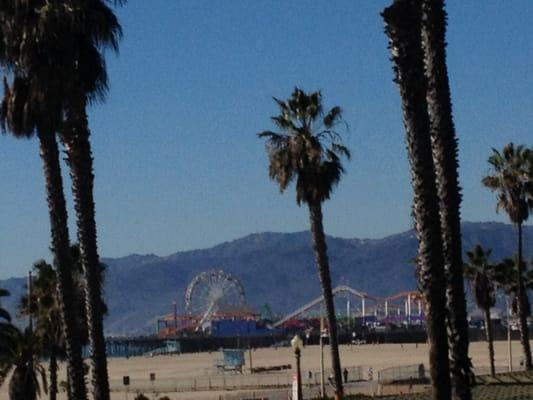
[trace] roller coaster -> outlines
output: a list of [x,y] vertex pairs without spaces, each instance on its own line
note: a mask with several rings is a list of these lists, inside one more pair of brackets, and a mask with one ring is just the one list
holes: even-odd
[[[378,319],[384,321],[396,321],[400,320],[405,321],[409,324],[415,322],[421,322],[424,318],[424,308],[425,304],[422,295],[417,291],[406,291],[385,297],[379,297],[370,295],[345,285],[341,285],[334,288],[332,292],[335,297],[339,297],[339,295],[346,297],[346,312],[347,316],[353,315],[351,310],[352,304],[350,300],[352,296],[360,301],[360,307],[356,308],[355,315],[362,318],[372,315]],[[319,296],[290,313],[285,316],[274,323],[273,327],[281,327],[289,321],[296,319],[322,303],[324,300],[323,296]]]
[[[174,302],[174,312],[157,319],[156,328],[156,334],[165,337],[171,337],[186,331],[200,333],[212,330],[212,321],[228,320],[233,321],[255,321],[258,316],[247,305],[244,287],[238,278],[222,270],[213,269],[201,273],[192,280],[185,290],[185,314],[178,315],[177,311],[176,302]],[[360,318],[363,325],[372,322],[402,324],[418,324],[423,322],[424,318],[423,310],[425,306],[423,298],[418,291],[406,291],[385,297],[377,297],[345,285],[339,285],[332,290],[333,294],[337,302],[346,300],[346,315],[349,320],[353,317]],[[286,327],[300,319],[311,310],[324,302],[323,296],[319,296],[269,325],[273,329]]]

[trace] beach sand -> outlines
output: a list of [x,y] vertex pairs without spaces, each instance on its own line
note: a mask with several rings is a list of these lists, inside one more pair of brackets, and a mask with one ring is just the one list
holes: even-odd
[[[193,353],[171,356],[113,358],[108,360],[109,375],[112,388],[122,389],[122,376],[130,376],[131,381],[144,381],[149,382],[149,373],[156,373],[156,383],[178,379],[200,377],[217,374],[213,367],[215,360],[222,358],[220,352]],[[357,346],[344,345],[340,347],[341,361],[342,365],[347,367],[354,366],[372,367],[374,372],[389,367],[424,363],[428,365],[428,348],[426,344],[387,344],[373,345],[369,344]],[[282,348],[265,348],[252,350],[252,361],[254,367],[288,364],[294,365],[294,355],[290,347]],[[307,346],[302,351],[302,371],[316,370],[320,368],[319,346]],[[489,365],[487,344],[483,342],[475,342],[470,345],[470,355],[475,367],[485,367]],[[507,341],[495,341],[495,347],[496,365],[503,368],[508,365]],[[171,393],[167,395],[172,399],[184,399],[215,398],[218,392],[203,393],[199,392],[194,393]],[[521,349],[519,341],[513,341],[513,364],[518,367],[521,357]],[[0,400],[8,400],[7,381],[0,390]],[[329,347],[325,347],[324,358],[326,368],[330,367],[330,358]],[[112,400],[126,399],[125,392],[112,392]],[[60,380],[65,380],[65,369],[63,363],[59,374]],[[249,368],[249,355],[246,351],[246,368]],[[65,395],[59,395],[58,400],[66,399]],[[129,400],[135,397],[133,393],[129,393]],[[292,370],[288,370],[286,374],[291,374]]]

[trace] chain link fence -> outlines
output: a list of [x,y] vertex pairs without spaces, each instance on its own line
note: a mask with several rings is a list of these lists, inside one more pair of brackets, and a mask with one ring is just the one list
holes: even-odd
[[426,374],[426,367],[422,364],[416,364],[414,365],[400,366],[383,369],[378,372],[378,382],[384,384],[390,383],[405,382],[409,381],[414,382],[428,382],[428,377]]
[[[176,392],[217,391],[263,388],[278,388],[289,387],[292,383],[292,372],[285,372],[281,373],[241,374],[226,375],[228,374],[202,376],[191,378],[158,378],[153,381],[146,379],[130,378],[128,389],[133,392],[138,391]],[[320,370],[304,370],[302,373],[302,386],[309,387],[320,385],[321,381]],[[358,381],[365,380],[363,368],[355,366],[346,368],[346,377],[348,381]],[[122,379],[110,380],[110,386],[112,391],[122,391],[125,389]],[[328,377],[332,375],[333,371],[329,368],[324,370],[324,379],[326,384],[328,384]]]
[[[221,394],[218,398],[223,400],[246,399],[257,399],[266,398],[275,400],[279,398],[287,399],[290,392],[293,380],[293,372],[271,372],[271,373],[220,375],[208,375],[191,378],[158,378],[153,381],[149,379],[131,378],[127,390],[131,392],[161,393],[210,392],[208,391],[229,392]],[[347,392],[356,393],[362,389],[377,385],[412,384],[428,384],[430,380],[428,367],[423,364],[412,364],[414,365],[399,366],[387,368],[374,372],[371,367],[354,366],[346,368],[345,378]],[[320,370],[302,370],[302,384],[304,392],[308,394],[307,398],[315,398],[319,392],[321,383]],[[126,388],[121,380],[110,380],[111,390],[115,392],[124,392]],[[490,375],[490,366],[478,366],[473,369],[476,376]],[[328,368],[324,370],[324,381],[326,389],[330,390],[332,386],[328,379],[334,375],[332,369]],[[508,366],[497,365],[496,373],[508,372]],[[512,369],[516,371],[523,370],[522,366],[517,366]],[[241,391],[250,391],[245,393]]]

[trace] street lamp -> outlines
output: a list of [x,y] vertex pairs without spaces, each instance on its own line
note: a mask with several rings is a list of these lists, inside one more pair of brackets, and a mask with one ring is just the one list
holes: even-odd
[[301,350],[303,346],[303,342],[299,335],[295,335],[291,341],[291,345],[294,351],[295,356],[296,360],[297,385],[297,399],[293,400],[303,400],[302,390],[301,375],[300,360],[301,354]]

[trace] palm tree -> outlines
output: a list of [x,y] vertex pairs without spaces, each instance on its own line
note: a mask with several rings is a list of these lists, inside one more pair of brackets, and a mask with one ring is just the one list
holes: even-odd
[[[73,387],[73,395],[76,400],[83,400],[87,399],[81,350],[80,330],[76,320],[76,310],[73,300],[73,283],[70,267],[69,240],[66,205],[64,196],[58,149],[55,132],[60,123],[61,110],[58,106],[55,81],[47,78],[46,74],[31,69],[27,71],[19,70],[13,72],[14,76],[9,87],[4,78],[4,96],[0,112],[0,119],[4,132],[8,129],[17,138],[28,138],[36,134],[39,140],[40,151],[45,179],[46,194],[50,218],[52,243],[51,248],[54,255],[54,263],[58,276],[58,291],[61,298],[61,312],[65,333],[70,377]],[[17,61],[9,58],[15,50],[10,49],[14,41],[21,40],[24,35],[22,31],[9,32],[10,28],[22,26],[17,22],[18,14],[10,14],[8,6],[13,2],[2,2],[0,6],[0,64],[9,69],[17,65]],[[29,24],[38,25],[39,15],[33,10],[24,18]],[[27,39],[26,44],[36,43]]]
[[0,6],[0,63],[6,71],[10,84],[4,75],[4,95],[0,112],[0,119],[4,131],[9,130],[15,137],[26,138],[38,135],[46,187],[46,195],[49,209],[52,241],[51,247],[54,254],[54,265],[58,274],[58,289],[61,298],[62,316],[64,322],[70,375],[73,383],[73,395],[76,400],[83,400],[87,398],[83,369],[79,328],[76,322],[76,310],[73,301],[73,283],[70,268],[69,240],[67,216],[59,158],[59,152],[55,134],[61,124],[63,112],[62,105],[64,80],[58,75],[50,72],[55,64],[54,54],[58,52],[56,35],[50,34],[49,27],[62,21],[54,18],[67,8],[64,4],[46,2],[41,0],[2,2]]
[[[11,322],[11,317],[8,311],[2,307],[1,308],[1,303],[0,305],[0,319],[2,319],[6,321],[2,323],[7,323]],[[0,298],[9,296],[10,294],[8,290],[1,288],[0,289]]]
[[10,400],[36,400],[41,393],[39,379],[42,381],[44,390],[46,393],[46,375],[45,370],[39,362],[40,346],[39,338],[28,329],[21,331],[11,324],[7,329],[7,333],[1,336],[0,341],[0,387],[4,382],[11,371],[12,373],[9,385],[9,396]]
[[[17,6],[39,16],[39,24],[35,24],[30,18],[18,19],[16,24],[9,25],[19,27],[19,32],[30,33],[25,36],[38,45],[27,48],[18,36],[19,48],[12,46],[15,50],[6,53],[6,59],[26,74],[32,76],[29,72],[36,71],[45,77],[53,77],[47,83],[46,90],[55,83],[54,98],[60,116],[65,115],[66,120],[61,129],[61,137],[67,151],[67,159],[71,172],[76,213],[78,218],[78,233],[87,283],[87,302],[93,365],[93,386],[95,399],[108,400],[109,393],[101,301],[100,280],[100,266],[96,240],[96,227],[94,216],[92,157],[89,140],[89,133],[85,108],[87,102],[103,99],[107,88],[107,77],[102,50],[106,47],[117,49],[121,31],[116,17],[104,1],[95,0],[88,2],[67,1],[55,3],[36,1],[30,3],[22,2]],[[18,17],[17,7],[5,6],[12,19]],[[58,123],[49,131],[58,131]],[[9,31],[6,37],[15,42]],[[48,63],[42,63],[43,55]],[[112,2],[121,5],[121,0]],[[41,29],[32,30],[35,25]]]
[[51,265],[42,260],[33,264],[33,270],[35,273],[35,277],[32,282],[31,299],[24,295],[21,301],[20,309],[22,314],[31,316],[35,322],[35,335],[41,339],[42,353],[49,357],[49,374],[50,378],[49,387],[49,400],[56,400],[58,389],[57,370],[58,372],[58,357],[63,353],[65,338],[63,332],[61,320],[61,311],[60,302],[56,292],[57,282],[57,276],[55,271]]
[[496,292],[494,276],[494,267],[489,261],[491,250],[485,250],[478,244],[471,250],[466,252],[468,260],[464,267],[464,273],[466,278],[471,282],[472,290],[476,304],[484,313],[486,335],[486,339],[488,343],[491,375],[495,376],[493,337],[490,310],[495,305],[496,299]]
[[[49,400],[55,400],[58,391],[57,380],[57,360],[64,357],[65,349],[65,339],[62,327],[60,311],[60,300],[55,289],[57,285],[57,275],[52,266],[43,260],[38,260],[33,266],[34,278],[32,282],[31,302],[27,295],[22,297],[20,305],[20,312],[24,315],[32,316],[35,322],[35,334],[41,338],[43,349],[43,354],[49,358],[49,374],[50,378],[49,387]],[[75,307],[81,311],[76,315],[81,331],[82,341],[84,345],[88,342],[87,317],[84,306],[85,292],[85,282],[83,278],[83,268],[81,263],[79,246],[76,244],[71,246],[72,271],[75,284]],[[108,312],[106,304],[102,301],[104,313]],[[105,267],[102,263],[100,268],[102,272]]]
[[448,345],[446,331],[446,315],[445,275],[439,209],[439,202],[435,180],[435,175],[429,131],[430,125],[426,100],[427,84],[424,75],[423,54],[421,44],[421,11],[420,2],[415,0],[395,0],[393,4],[382,12],[385,23],[385,31],[388,36],[396,82],[399,87],[402,101],[403,115],[414,196],[413,203],[413,212],[415,227],[419,242],[418,257],[419,266],[418,270],[419,286],[426,299],[427,328],[429,343],[430,372],[433,388],[432,398],[442,400],[451,398],[450,370],[448,356]]
[[341,118],[341,108],[334,107],[326,113],[323,112],[321,92],[307,93],[296,87],[287,102],[274,98],[280,110],[280,114],[271,118],[281,132],[265,131],[258,135],[262,138],[266,138],[269,161],[269,177],[278,183],[282,193],[294,180],[296,188],[296,200],[299,205],[303,203],[308,205],[313,244],[326,310],[330,333],[331,354],[337,397],[342,399],[343,391],[341,369],[338,348],[337,326],[331,284],[330,269],[327,252],[327,246],[323,226],[322,203],[330,198],[333,189],[338,183],[344,171],[341,161],[342,156],[349,158],[350,154],[335,129]]
[[[5,340],[5,337],[9,332],[11,328],[11,317],[8,311],[0,305],[0,344]],[[9,291],[2,288],[0,288],[0,298],[9,296],[10,295]]]
[[[512,258],[506,258],[494,266],[494,274],[493,278],[498,288],[502,289],[509,298],[513,313],[517,314],[518,305],[517,286],[516,279],[518,268],[517,257]],[[533,271],[528,271],[522,270],[522,281],[523,279],[525,289],[533,290]],[[526,315],[530,315],[530,305],[527,301]]]
[[77,218],[77,229],[82,264],[84,269],[86,282],[86,300],[89,335],[92,352],[93,392],[95,400],[109,400],[109,387],[106,350],[103,328],[103,314],[101,284],[101,269],[97,245],[97,236],[95,218],[95,207],[93,193],[94,177],[92,163],[93,159],[89,137],[90,133],[86,111],[87,103],[103,99],[107,90],[107,75],[105,61],[102,52],[106,47],[118,51],[118,42],[123,32],[113,11],[103,1],[95,0],[88,6],[82,5],[77,8],[78,20],[87,22],[75,26],[74,32],[66,38],[63,43],[65,56],[62,61],[63,73],[67,83],[65,107],[65,120],[61,132],[61,139],[65,146],[72,184],[73,196]]
[[451,360],[451,369],[455,384],[456,395],[463,400],[468,400],[472,397],[470,388],[471,364],[468,354],[469,342],[465,292],[464,288],[460,217],[461,198],[459,185],[457,156],[458,148],[453,119],[445,49],[446,15],[443,0],[423,0],[422,43],[424,53],[425,74],[427,79],[427,98],[433,155],[440,205],[441,228],[443,240],[444,261],[447,282],[448,332]]
[[529,216],[529,212],[533,207],[533,150],[520,145],[516,147],[513,143],[509,143],[503,149],[501,153],[497,149],[492,149],[493,153],[488,160],[491,167],[491,173],[482,179],[482,183],[492,191],[497,192],[497,213],[501,208],[507,213],[511,221],[517,228],[517,258],[518,265],[516,277],[517,291],[517,298],[521,344],[523,348],[526,370],[533,369],[527,322],[527,311],[529,307],[529,302],[524,288],[523,275],[524,265],[523,261],[522,226]]

